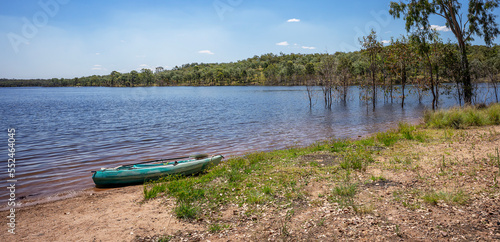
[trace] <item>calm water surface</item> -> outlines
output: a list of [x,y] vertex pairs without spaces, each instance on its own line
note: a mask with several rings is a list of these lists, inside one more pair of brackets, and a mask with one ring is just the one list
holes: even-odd
[[[7,161],[7,128],[15,128],[17,198],[26,197],[46,196],[57,193],[93,187],[90,171],[129,163],[200,153],[222,154],[226,156],[239,155],[250,151],[280,149],[295,145],[306,145],[321,139],[357,137],[384,130],[401,121],[414,122],[420,118],[426,106],[419,104],[414,97],[408,98],[408,105],[402,110],[399,103],[388,104],[380,100],[374,112],[371,106],[359,101],[357,88],[352,88],[353,98],[347,104],[335,103],[332,110],[325,109],[318,94],[316,104],[310,109],[304,87],[158,87],[136,88],[69,87],[65,88],[0,88],[0,123],[4,134],[0,134],[4,160]],[[456,103],[452,96],[441,96],[442,105],[446,107]],[[5,164],[1,182],[2,188],[7,186],[7,168]],[[9,194],[5,191],[0,193],[2,205]],[[429,104],[429,96],[423,102]]]

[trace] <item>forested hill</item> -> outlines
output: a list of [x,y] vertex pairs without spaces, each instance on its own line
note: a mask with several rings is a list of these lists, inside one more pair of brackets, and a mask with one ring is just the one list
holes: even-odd
[[[69,79],[58,78],[48,79],[0,79],[0,87],[41,86],[47,87],[70,86],[96,86],[119,87],[154,86],[179,86],[183,85],[194,86],[252,85],[322,85],[325,76],[331,79],[348,79],[349,85],[358,84],[363,84],[365,80],[371,78],[368,74],[374,67],[379,70],[376,79],[380,84],[390,79],[398,84],[397,65],[398,59],[405,58],[408,62],[408,71],[416,76],[425,76],[425,67],[422,60],[425,56],[420,56],[416,48],[412,51],[411,43],[403,43],[412,54],[397,52],[400,48],[395,44],[383,47],[376,53],[376,61],[372,62],[366,50],[346,53],[338,52],[334,54],[267,54],[229,63],[193,63],[175,67],[170,70],[164,70],[163,67],[158,67],[154,70],[144,69],[127,73],[112,72],[108,75],[100,76],[96,75]],[[478,77],[488,75],[483,70],[493,68],[495,76],[500,69],[500,46],[489,47],[483,46],[470,46],[468,49],[472,71]],[[458,55],[455,45],[438,43],[432,46],[433,56],[436,66],[441,66],[442,77],[446,78],[445,68],[451,68],[452,63],[447,62],[451,55],[454,60]]]

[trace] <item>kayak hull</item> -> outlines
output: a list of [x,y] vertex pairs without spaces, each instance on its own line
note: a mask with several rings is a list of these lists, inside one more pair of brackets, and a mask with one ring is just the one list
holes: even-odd
[[101,169],[93,174],[92,179],[97,187],[124,186],[122,185],[140,184],[150,180],[154,180],[169,175],[190,175],[202,172],[203,171],[220,163],[223,157],[221,155],[217,155],[203,159],[196,160],[196,159],[157,164],[140,164],[129,166],[125,166],[114,168]]

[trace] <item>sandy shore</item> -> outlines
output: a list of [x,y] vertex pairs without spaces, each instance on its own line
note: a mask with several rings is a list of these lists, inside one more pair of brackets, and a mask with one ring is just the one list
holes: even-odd
[[[132,186],[96,192],[91,189],[81,192],[74,197],[46,203],[18,208],[16,215],[16,227],[14,235],[7,232],[8,227],[4,224],[1,234],[2,241],[131,241],[138,235],[170,234],[184,228],[198,230],[200,226],[183,223],[172,217],[170,211],[168,203],[161,199],[153,200],[143,203],[142,186]],[[9,211],[2,211],[1,215],[4,219],[9,215]]]
[[[176,202],[166,197],[143,201],[143,186],[133,186],[102,191],[87,190],[74,197],[20,208],[16,212],[16,234],[10,234],[5,221],[0,233],[2,241],[139,241],[156,239],[160,236],[172,236],[172,240],[230,241],[297,240],[316,241],[349,240],[409,240],[426,241],[430,240],[487,241],[500,240],[500,189],[493,183],[500,167],[492,161],[500,144],[500,126],[455,131],[451,140],[438,139],[424,143],[399,144],[388,149],[381,150],[375,157],[375,163],[369,166],[366,171],[356,174],[362,182],[355,202],[362,205],[367,211],[357,211],[330,203],[323,194],[328,194],[332,187],[328,181],[311,182],[306,188],[308,196],[303,204],[295,206],[293,215],[285,220],[287,214],[271,208],[258,216],[244,217],[237,207],[222,207],[216,219],[222,224],[231,224],[227,228],[215,233],[208,232],[208,221],[185,221],[174,218],[171,211]],[[458,204],[439,200],[432,204],[422,201],[422,192],[432,190],[440,191],[463,191],[467,193],[468,203]],[[414,157],[411,165],[394,162],[395,154],[399,157]],[[6,222],[9,211],[1,211],[0,215]],[[446,165],[441,165],[442,157],[446,155]],[[370,176],[383,178],[370,182]],[[318,160],[320,156],[309,156],[309,158]],[[440,136],[442,131],[431,131]],[[285,224],[288,233],[282,232]]]

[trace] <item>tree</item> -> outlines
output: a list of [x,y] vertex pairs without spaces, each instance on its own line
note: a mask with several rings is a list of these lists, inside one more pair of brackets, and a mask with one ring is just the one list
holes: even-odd
[[164,71],[164,68],[160,66],[159,66],[155,68],[155,74],[158,74]]
[[[438,102],[439,81],[437,76],[435,80],[433,73],[436,72],[437,74],[437,69],[438,63],[435,61],[439,61],[439,55],[437,47],[439,46],[440,42],[439,36],[437,31],[433,30],[427,31],[417,30],[410,36],[410,40],[412,44],[415,48],[416,52],[422,59],[422,63],[425,67],[423,68],[428,70],[428,82],[424,80],[422,87],[423,88],[418,91],[422,91],[422,89],[427,89],[426,87],[428,84],[430,90],[433,97],[432,105],[432,109],[435,110],[437,106]],[[424,72],[424,78],[425,76],[425,70]]]
[[305,70],[306,76],[307,74],[306,81],[306,91],[307,91],[310,108],[312,108],[312,101],[313,93],[313,89],[315,85],[315,79],[314,77],[316,73],[316,71],[313,63],[310,62],[306,64]]
[[[401,107],[404,108],[405,96],[406,98],[405,92],[405,88],[407,83],[408,75],[408,69],[411,65],[413,59],[413,52],[409,49],[408,39],[404,36],[402,36],[401,39],[391,40],[391,45],[387,48],[389,48],[388,52],[390,53],[388,59],[388,63],[389,61],[391,67],[391,71],[396,78],[399,78],[401,85],[402,98]],[[391,103],[393,95],[392,92],[392,79],[391,82]]]
[[152,84],[154,79],[154,77],[153,73],[151,69],[143,68],[142,70],[141,68],[141,73],[140,75],[141,79],[144,83],[145,86],[148,86]]
[[139,73],[135,70],[133,70],[130,72],[129,85],[129,86],[134,87],[136,83],[137,84],[140,80],[139,77]]
[[407,0],[404,2],[391,2],[389,13],[395,18],[400,18],[402,13],[406,22],[406,29],[409,33],[413,27],[417,30],[430,31],[431,27],[429,21],[430,15],[435,15],[443,17],[446,21],[446,25],[453,33],[457,39],[460,55],[461,81],[465,103],[471,104],[473,93],[468,57],[467,56],[467,44],[472,41],[474,35],[482,37],[487,45],[491,45],[495,37],[499,34],[498,25],[495,21],[496,17],[492,12],[498,5],[500,0],[469,0],[467,18],[464,23],[463,14],[460,10],[463,5],[457,0]]
[[110,75],[111,79],[111,86],[115,86],[116,85],[120,86],[120,80],[119,82],[121,74],[117,71],[112,71]]
[[490,85],[493,87],[496,100],[496,102],[499,102],[498,86],[499,78],[498,73],[499,75],[500,69],[500,57],[498,52],[496,49],[492,49],[489,57],[486,61],[486,66],[485,70],[487,76],[490,81]]
[[339,76],[341,84],[340,94],[341,98],[344,103],[347,101],[347,97],[348,91],[350,84],[350,80],[354,69],[352,60],[349,58],[347,54],[343,53],[339,53],[337,69],[337,73]]
[[462,105],[463,89],[461,80],[460,61],[460,55],[455,47],[449,43],[443,46],[442,52],[443,54],[442,62],[444,73],[443,71],[443,76],[454,82],[456,87],[457,94],[457,98],[460,106]]
[[331,109],[333,101],[332,89],[333,89],[335,74],[336,64],[335,60],[333,56],[326,54],[320,63],[318,70],[318,76],[321,81],[320,82],[322,90],[324,95],[325,107],[329,109]]
[[369,35],[364,37],[360,42],[363,48],[364,53],[368,56],[370,64],[369,69],[371,74],[372,86],[372,100],[373,106],[375,109],[376,97],[376,73],[378,69],[378,61],[377,63],[378,56],[382,49],[382,43],[377,40],[376,32],[372,29]]

